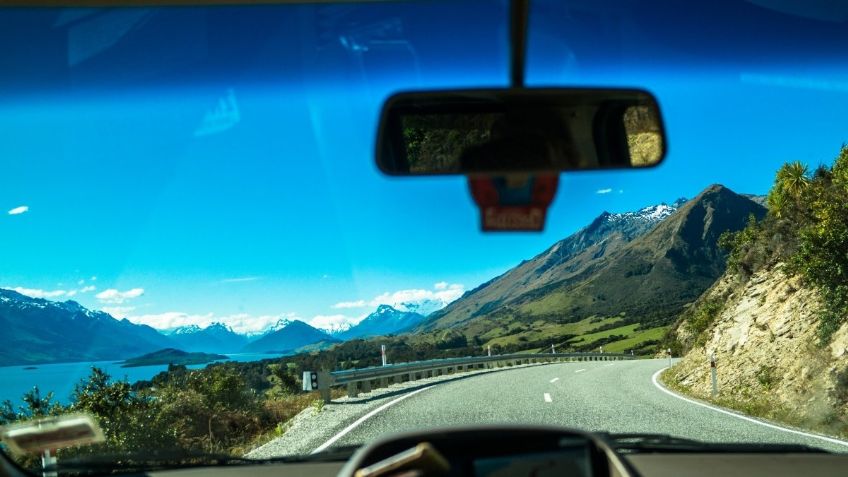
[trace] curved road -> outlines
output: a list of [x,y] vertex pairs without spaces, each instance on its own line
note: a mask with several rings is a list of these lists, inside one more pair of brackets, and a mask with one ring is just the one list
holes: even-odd
[[674,396],[656,386],[652,377],[667,365],[667,360],[639,360],[633,361],[564,363],[523,368],[479,375],[435,385],[402,399],[372,416],[337,439],[332,445],[362,444],[389,433],[432,427],[492,423],[529,423],[565,426],[588,430],[622,433],[660,433],[699,440],[730,442],[793,443],[809,445],[839,452],[848,452],[848,443],[834,442],[789,432],[692,403]]

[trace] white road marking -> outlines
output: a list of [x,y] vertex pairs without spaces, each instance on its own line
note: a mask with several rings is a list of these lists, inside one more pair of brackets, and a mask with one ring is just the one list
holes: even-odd
[[341,438],[353,430],[367,420],[382,411],[405,399],[434,386],[427,386],[413,391],[387,403],[369,412],[335,435],[311,452],[312,455],[323,451],[332,445]]
[[553,383],[559,380],[560,378],[557,377],[552,379],[548,382]]
[[549,393],[544,393],[544,398],[545,402],[549,402],[548,403],[552,402],[552,399]]
[[706,408],[720,413],[769,428],[806,437],[820,440],[831,443],[848,447],[848,442],[832,438],[783,427],[765,422],[740,414],[684,397],[666,388],[658,382],[658,375],[668,367],[656,371],[652,377],[653,384],[661,391],[669,395],[692,404]]
[[575,373],[578,373],[586,371],[585,367],[584,369],[580,369],[575,371]]
[[605,367],[613,366],[615,364],[613,363],[608,363],[610,364],[606,364]]

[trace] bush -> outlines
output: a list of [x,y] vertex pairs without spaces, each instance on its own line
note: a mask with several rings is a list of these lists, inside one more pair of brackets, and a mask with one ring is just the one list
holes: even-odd
[[723,309],[723,301],[717,299],[703,300],[698,306],[688,311],[685,318],[690,330],[696,337],[695,343],[700,345],[706,343],[706,331],[713,323]]

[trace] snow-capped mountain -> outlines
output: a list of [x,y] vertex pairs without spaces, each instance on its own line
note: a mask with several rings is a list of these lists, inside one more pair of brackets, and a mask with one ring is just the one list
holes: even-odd
[[[498,304],[518,297],[553,282],[591,272],[590,268],[599,260],[614,253],[635,239],[643,235],[671,216],[688,201],[684,197],[670,204],[662,203],[645,207],[635,211],[617,213],[603,212],[588,225],[569,236],[555,243],[546,250],[529,260],[525,260],[508,272],[487,282],[468,292],[460,299],[433,314],[423,326],[427,327],[436,326],[437,322],[445,323],[454,320],[460,321],[476,315],[484,304],[495,309]],[[449,315],[447,321],[441,317]]]
[[302,321],[281,319],[277,324],[282,326],[261,336],[244,347],[243,351],[247,352],[270,353],[289,353],[303,347],[323,343],[327,345],[338,341],[324,332],[313,327]]
[[637,211],[621,213],[611,213],[605,212],[601,215],[607,223],[632,222],[654,224],[668,217],[680,208],[688,199],[680,198],[670,205],[663,203],[643,208]]
[[726,259],[716,242],[724,231],[735,231],[744,226],[749,215],[762,216],[766,210],[754,202],[716,183],[690,201],[680,199],[671,204],[657,204],[631,212],[615,213],[604,212],[589,224],[531,259],[523,261],[514,268],[467,293],[461,298],[429,318],[419,327],[426,330],[480,326],[492,320],[521,314],[523,320],[547,320],[564,316],[576,320],[592,316],[610,316],[621,313],[657,324],[676,316],[682,307],[694,300],[723,273]]
[[193,351],[219,353],[232,353],[240,351],[248,342],[248,338],[235,332],[229,327],[223,323],[215,322],[205,328],[201,328],[197,325],[190,325],[178,328],[172,331],[168,336],[175,342],[176,347],[184,351]]
[[349,339],[396,334],[401,333],[410,329],[422,322],[426,318],[421,314],[407,311],[403,311],[396,309],[389,305],[379,305],[377,310],[369,315],[364,319],[347,331],[338,336],[344,339]]
[[339,337],[351,329],[355,325],[351,323],[341,323],[317,328],[318,329],[325,332],[331,336],[335,337]]
[[446,300],[438,299],[428,299],[417,301],[403,302],[392,305],[391,306],[398,311],[415,313],[426,316],[447,306],[450,302]]
[[167,336],[185,334],[193,334],[198,332],[202,330],[198,325],[189,325],[175,328],[167,330],[160,331]]
[[273,325],[264,331],[263,334],[267,334],[276,331],[278,331],[290,325],[294,321],[298,320],[292,320],[284,318],[281,318]]
[[0,365],[70,361],[90,361],[122,359],[173,346],[171,340],[150,327],[134,324],[125,319],[119,320],[104,312],[90,310],[74,301],[59,302],[29,297],[8,289],[0,289]]

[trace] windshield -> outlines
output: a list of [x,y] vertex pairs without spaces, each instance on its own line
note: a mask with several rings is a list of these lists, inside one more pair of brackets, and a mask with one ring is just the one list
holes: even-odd
[[[848,148],[844,112],[848,107],[848,69],[844,64],[848,10],[835,6],[811,11],[794,2],[711,2],[700,6],[634,2],[532,1],[529,28],[527,86],[636,87],[657,96],[669,144],[665,163],[647,170],[562,174],[543,233],[486,234],[465,177],[393,178],[379,173],[374,161],[377,121],[383,101],[397,91],[509,86],[508,3],[483,1],[390,3],[124,8],[2,8],[0,21],[0,314],[0,427],[65,414],[90,414],[104,432],[103,443],[55,450],[60,470],[63,462],[207,462],[201,455],[261,458],[308,454],[363,443],[392,433],[437,426],[488,423],[550,424],[611,433],[658,433],[702,441],[801,444],[838,452],[848,450],[848,373],[846,369],[848,292]],[[17,454],[6,439],[0,450],[32,470],[41,469],[41,453]]]

